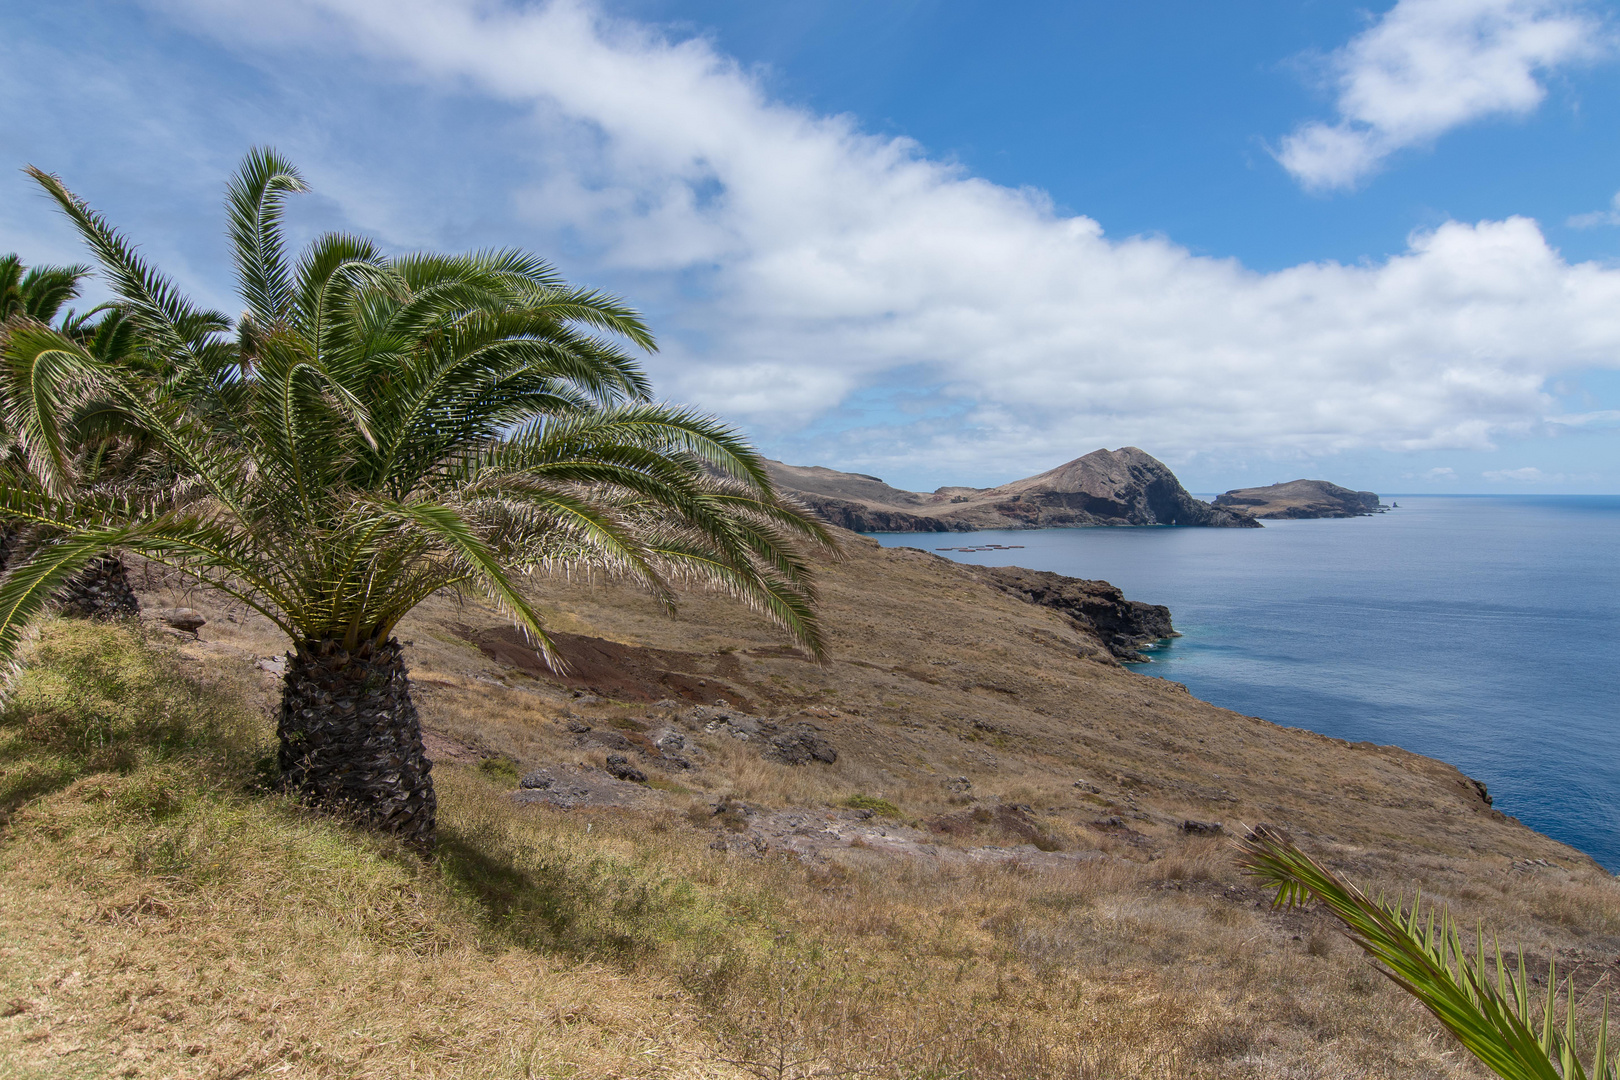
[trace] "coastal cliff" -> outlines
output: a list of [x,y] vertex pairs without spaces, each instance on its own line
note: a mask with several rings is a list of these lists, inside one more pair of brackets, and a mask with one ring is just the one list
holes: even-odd
[[1113,526],[1259,527],[1252,515],[1205,503],[1190,495],[1166,465],[1136,447],[1100,449],[1038,475],[983,489],[948,485],[928,494],[893,488],[876,477],[821,468],[767,463],[776,483],[833,524],[859,532],[933,532],[990,529]]
[[1294,481],[1255,488],[1235,489],[1218,496],[1214,502],[1215,506],[1257,518],[1283,519],[1342,518],[1373,515],[1382,511],[1378,494],[1368,491],[1356,491],[1322,480],[1299,479]]
[[1105,581],[1072,578],[1055,573],[1015,567],[968,567],[966,572],[1001,592],[1056,611],[1068,618],[1076,628],[1095,637],[1116,659],[1128,662],[1146,661],[1138,647],[1179,635],[1174,629],[1168,607],[1126,599],[1120,589]]

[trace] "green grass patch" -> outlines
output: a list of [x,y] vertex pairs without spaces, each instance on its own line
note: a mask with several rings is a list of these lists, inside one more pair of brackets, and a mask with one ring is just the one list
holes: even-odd
[[[263,720],[242,707],[241,687],[213,677],[210,684],[183,673],[177,654],[150,645],[133,626],[61,621],[48,625],[26,655],[25,667],[0,715],[0,821],[26,804],[96,773],[128,778],[182,763],[193,765],[206,758],[211,772],[229,774],[243,785],[253,782],[253,765],[272,749]],[[165,814],[179,795],[133,795],[143,782],[119,786],[126,810]]]
[[516,785],[520,779],[517,764],[508,757],[498,755],[482,759],[476,767],[477,772],[482,776],[500,785]]
[[895,804],[888,800],[863,794],[855,794],[844,800],[843,805],[851,809],[864,810],[869,810],[882,815],[896,818],[900,816],[900,810]]

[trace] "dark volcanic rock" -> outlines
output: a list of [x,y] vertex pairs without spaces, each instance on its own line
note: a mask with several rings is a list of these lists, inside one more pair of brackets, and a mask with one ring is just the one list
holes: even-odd
[[798,500],[830,524],[857,532],[945,532],[959,527],[942,520],[899,511],[878,509],[859,503],[800,492],[793,492]]
[[617,754],[611,754],[606,756],[605,769],[609,774],[617,779],[638,783],[647,783],[647,778],[644,772],[629,763],[625,756]]
[[1127,661],[1145,660],[1136,647],[1176,635],[1168,607],[1125,599],[1120,590],[1107,582],[1072,578],[1054,573],[1014,567],[970,567],[968,572],[998,589],[1031,603],[1051,608],[1067,616],[1076,627],[1095,637],[1117,658]]
[[788,731],[771,738],[771,749],[762,755],[768,759],[775,760],[788,765],[803,765],[813,760],[831,764],[837,760],[837,752],[812,726],[802,724],[789,726]]
[[729,710],[699,706],[688,714],[689,722],[702,725],[705,732],[728,735],[741,741],[762,744],[761,757],[789,765],[803,765],[813,761],[831,764],[838,759],[836,748],[824,738],[819,728],[813,723],[763,719]]
[[1214,505],[1258,518],[1287,519],[1320,518],[1341,518],[1372,515],[1381,511],[1378,494],[1368,491],[1355,491],[1326,481],[1302,479],[1258,488],[1234,489],[1217,497]]

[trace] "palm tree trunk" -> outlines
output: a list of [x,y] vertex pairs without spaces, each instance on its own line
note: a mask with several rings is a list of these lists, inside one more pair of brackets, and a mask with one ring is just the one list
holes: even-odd
[[106,620],[138,617],[140,608],[138,600],[129,582],[126,570],[119,556],[112,555],[97,560],[66,582],[56,595],[62,614],[74,617]]
[[[140,608],[138,600],[129,582],[127,572],[120,558],[114,555],[96,561],[66,583],[55,595],[63,614],[81,618],[112,619],[138,616]],[[21,531],[0,523],[0,573],[4,572],[18,544]]]
[[408,679],[399,642],[392,638],[380,645],[367,644],[352,654],[333,641],[299,645],[288,657],[279,722],[281,787],[306,803],[357,818],[362,823],[428,850],[433,846],[436,818],[436,799],[422,743],[418,714],[410,696]]

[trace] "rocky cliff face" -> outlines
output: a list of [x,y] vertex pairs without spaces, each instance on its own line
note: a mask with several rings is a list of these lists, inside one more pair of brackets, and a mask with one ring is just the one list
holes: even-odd
[[987,489],[943,487],[930,494],[902,491],[867,475],[768,463],[776,483],[835,524],[858,531],[932,532],[1016,528],[1167,525],[1213,527],[1258,527],[1252,515],[1205,503],[1190,496],[1168,467],[1134,446],[1112,451],[1101,449],[1039,475]]
[[1116,659],[1136,663],[1146,659],[1138,650],[1141,645],[1179,635],[1174,629],[1169,608],[1126,599],[1118,588],[1105,581],[1072,578],[1054,573],[1014,567],[969,567],[969,573],[1000,591],[1034,604],[1050,608],[1064,615],[1079,629],[1095,637]]
[[956,527],[941,519],[925,517],[897,510],[879,509],[865,504],[802,492],[793,492],[796,498],[830,524],[860,533],[883,532],[949,532]]
[[1341,518],[1370,515],[1381,512],[1379,497],[1375,492],[1352,490],[1326,481],[1302,479],[1258,488],[1236,489],[1216,497],[1215,506],[1258,518],[1289,519],[1316,518]]

